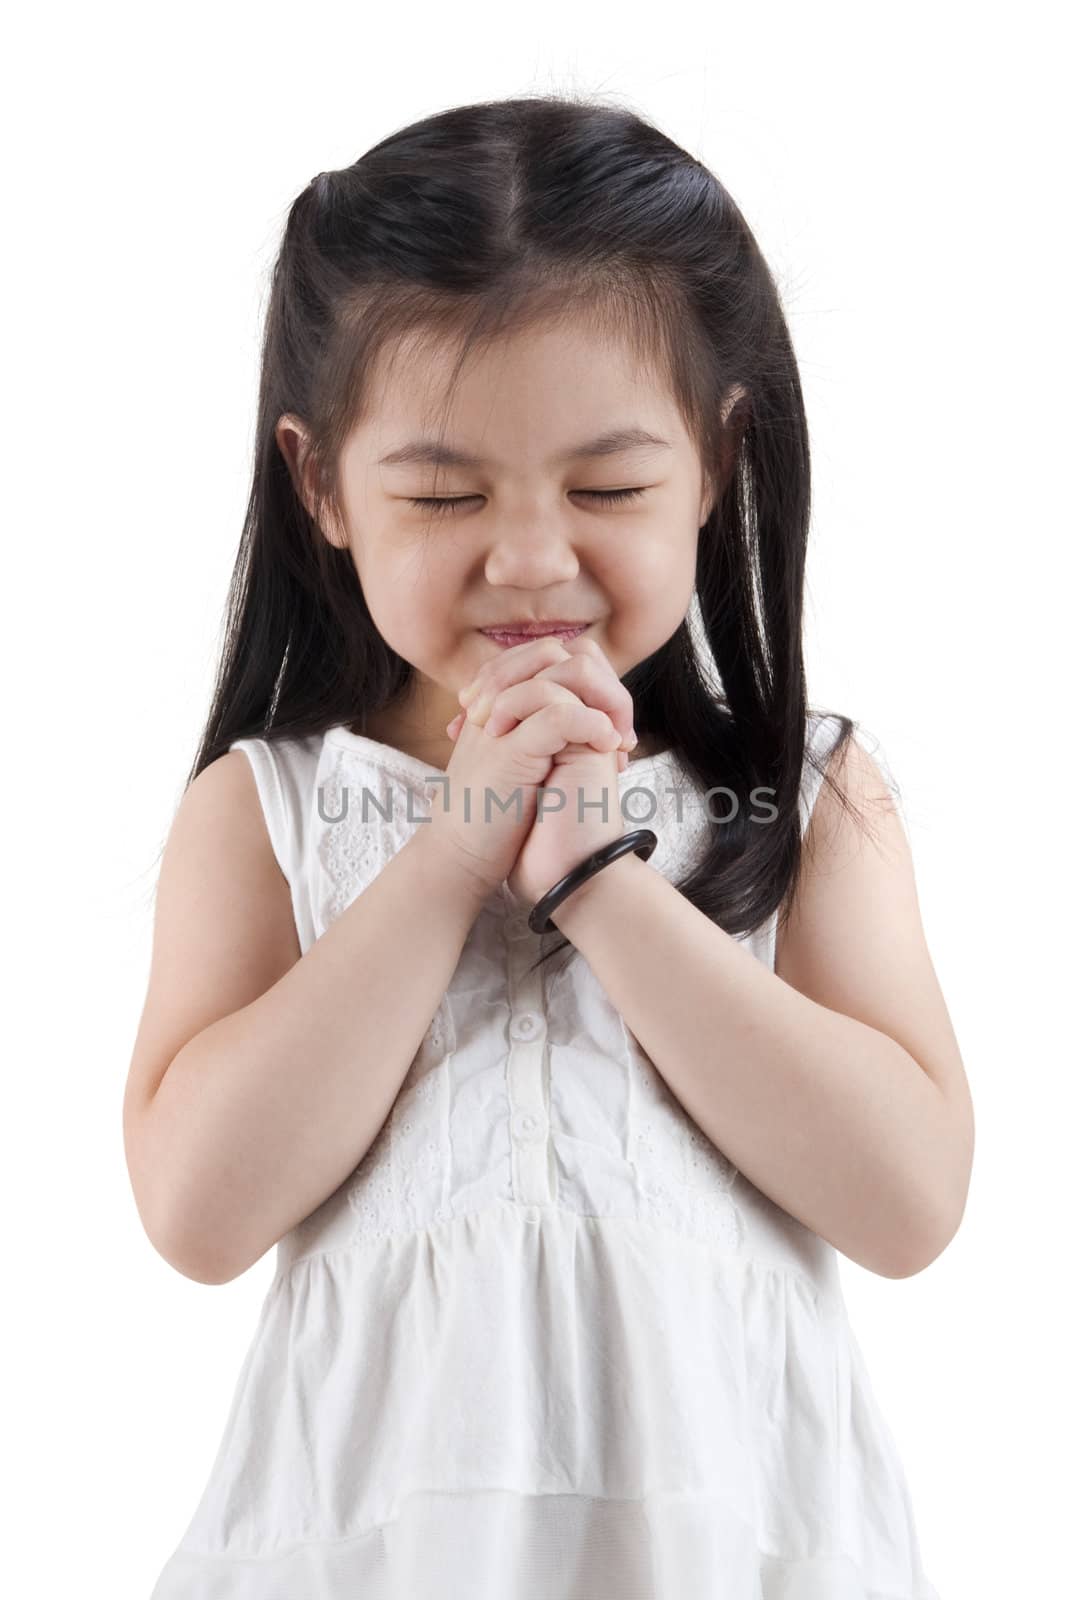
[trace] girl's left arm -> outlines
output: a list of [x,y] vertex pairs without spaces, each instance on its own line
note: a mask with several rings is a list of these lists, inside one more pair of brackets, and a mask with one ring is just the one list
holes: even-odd
[[599,872],[551,913],[555,925],[580,950],[630,1029],[684,1108],[728,1159],[772,1200],[860,1265],[889,1278],[907,1277],[928,1266],[953,1238],[962,1219],[973,1160],[974,1130],[972,1103],[960,1053],[923,932],[909,844],[878,767],[854,739],[835,775],[872,823],[864,835],[824,784],[813,808],[791,921],[778,932],[775,972],[685,899],[651,863],[629,853]]

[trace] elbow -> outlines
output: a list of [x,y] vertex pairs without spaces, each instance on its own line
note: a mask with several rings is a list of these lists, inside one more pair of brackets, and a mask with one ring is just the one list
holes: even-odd
[[199,1256],[184,1255],[175,1252],[168,1256],[161,1252],[173,1268],[192,1282],[212,1286],[223,1285],[233,1281],[248,1269],[230,1266]]
[[213,1237],[208,1225],[196,1226],[192,1205],[182,1202],[173,1185],[167,1183],[161,1147],[150,1142],[157,1125],[149,1120],[150,1112],[146,1107],[139,1113],[126,1107],[123,1135],[133,1197],[145,1235],[157,1254],[178,1273],[196,1283],[218,1286],[235,1280],[258,1258],[244,1258],[236,1247],[231,1249],[227,1229],[218,1228]]
[[216,1286],[232,1282],[247,1270],[251,1262],[239,1263],[237,1258],[210,1247],[206,1240],[195,1240],[190,1232],[178,1227],[160,1226],[150,1227],[145,1220],[145,1231],[156,1253],[179,1274],[195,1283]]
[[925,1227],[919,1219],[926,1214],[920,1210],[910,1225],[904,1225],[899,1231],[896,1239],[885,1252],[881,1266],[877,1269],[882,1276],[892,1279],[903,1279],[917,1275],[933,1264],[955,1237],[961,1224],[964,1207],[959,1205],[951,1218],[946,1211],[940,1219]]
[[896,1240],[887,1249],[881,1275],[891,1278],[907,1278],[924,1271],[942,1254],[958,1233],[964,1216],[973,1162],[973,1126],[969,1121],[947,1160],[943,1182],[937,1190],[934,1185],[916,1199],[908,1217],[898,1231]]
[[242,1265],[227,1262],[207,1252],[202,1252],[176,1248],[168,1250],[159,1249],[158,1253],[178,1272],[192,1282],[212,1286],[224,1285],[233,1281],[248,1270],[248,1264]]
[[949,1241],[946,1240],[935,1247],[930,1241],[922,1248],[907,1250],[900,1248],[887,1260],[880,1270],[880,1275],[890,1279],[903,1279],[917,1275],[929,1267],[943,1251]]

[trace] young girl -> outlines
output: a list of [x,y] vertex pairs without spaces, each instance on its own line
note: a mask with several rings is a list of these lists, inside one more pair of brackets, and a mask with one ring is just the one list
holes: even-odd
[[973,1156],[971,1097],[920,922],[904,819],[875,739],[807,702],[801,632],[810,461],[797,364],[772,276],[734,201],[708,169],[632,113],[583,101],[541,97],[453,109],[395,133],[347,169],[317,176],[290,208],[267,314],[252,492],[213,707],[161,864],[150,984],[124,1100],[126,1153],[140,1218],[164,1259],[201,1284],[230,1282],[277,1244],[276,1265],[203,1497],[154,1588],[154,1600],[931,1600],[902,1469],[843,1306],[837,1252],[891,1279],[922,1271],[958,1230]]

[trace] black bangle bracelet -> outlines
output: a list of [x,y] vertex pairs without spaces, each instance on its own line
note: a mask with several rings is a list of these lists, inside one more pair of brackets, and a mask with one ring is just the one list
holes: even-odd
[[650,828],[636,829],[611,841],[589,856],[555,884],[533,907],[529,917],[529,929],[536,934],[558,931],[549,914],[570,894],[606,865],[633,850],[645,861],[651,856],[659,839]]

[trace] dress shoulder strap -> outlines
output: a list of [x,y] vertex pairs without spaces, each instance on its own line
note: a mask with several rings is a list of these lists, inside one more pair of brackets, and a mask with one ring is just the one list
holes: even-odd
[[315,790],[323,737],[319,734],[300,739],[248,738],[234,740],[228,749],[243,751],[251,765],[270,842],[276,861],[290,888],[301,950],[304,954],[315,938],[308,869],[308,847],[315,811]]

